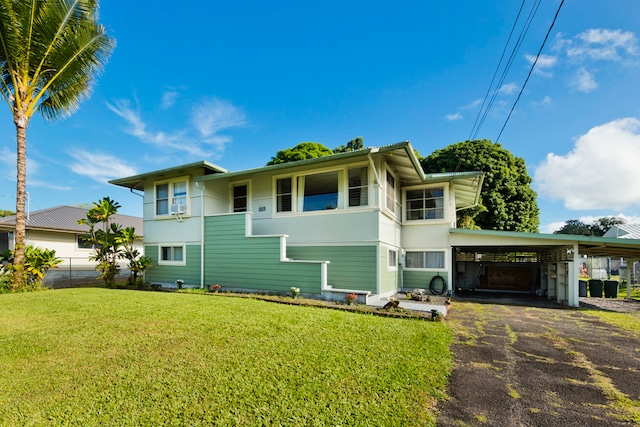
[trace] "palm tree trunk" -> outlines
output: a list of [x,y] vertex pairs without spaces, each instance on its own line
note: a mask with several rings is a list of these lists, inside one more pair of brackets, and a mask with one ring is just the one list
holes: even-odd
[[26,233],[25,208],[26,176],[26,132],[28,120],[23,113],[17,112],[14,122],[16,126],[17,140],[17,178],[16,201],[16,219],[14,257],[13,288],[16,290],[23,288],[24,284],[24,267],[25,255]]

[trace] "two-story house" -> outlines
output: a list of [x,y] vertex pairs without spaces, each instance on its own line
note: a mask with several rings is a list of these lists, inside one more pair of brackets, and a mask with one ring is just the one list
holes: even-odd
[[110,181],[116,185],[144,192],[144,236],[145,255],[154,259],[154,267],[147,272],[147,280],[169,286],[180,280],[191,286],[206,286],[216,282],[225,288],[262,291],[288,292],[292,286],[299,287],[302,293],[313,294],[329,299],[340,299],[348,292],[355,292],[361,296],[386,296],[405,288],[426,288],[434,276],[440,276],[450,287],[453,269],[449,230],[455,227],[456,211],[474,206],[478,200],[484,174],[477,172],[424,174],[410,142],[401,142],[393,145],[234,172],[204,161]]

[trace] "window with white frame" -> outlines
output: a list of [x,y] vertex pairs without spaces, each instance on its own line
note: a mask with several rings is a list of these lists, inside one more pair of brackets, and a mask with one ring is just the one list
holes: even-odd
[[353,207],[368,206],[368,167],[359,167],[357,168],[352,168],[348,170],[348,193],[349,201],[348,206]]
[[444,219],[444,189],[440,187],[438,188],[428,188],[407,190],[406,195],[406,220],[419,220]]
[[338,171],[321,173],[303,176],[298,178],[298,187],[301,194],[302,192],[302,212],[324,210],[330,210],[338,208],[339,182],[339,175]]
[[157,183],[155,187],[155,215],[167,215],[173,212],[186,213],[187,211],[188,189],[188,183],[186,179],[181,179],[168,182]]
[[233,212],[246,212],[248,209],[248,188],[247,184],[240,184],[238,185],[234,185],[232,189],[233,203]]
[[405,257],[405,268],[410,269],[445,269],[445,251],[407,251]]
[[185,250],[183,245],[161,245],[159,248],[159,264],[184,264],[185,262],[184,254]]
[[395,213],[396,200],[395,178],[388,170],[386,173],[386,209],[394,213]]
[[388,253],[388,267],[392,269],[393,268],[397,268],[397,251],[389,248]]
[[276,196],[277,212],[292,212],[292,178],[290,177],[285,178],[277,179],[276,184]]

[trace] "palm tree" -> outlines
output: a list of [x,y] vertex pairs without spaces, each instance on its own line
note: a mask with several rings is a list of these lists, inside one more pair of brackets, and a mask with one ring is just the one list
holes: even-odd
[[89,96],[92,83],[105,64],[115,45],[115,40],[106,34],[104,27],[98,23],[98,4],[96,0],[0,0],[0,93],[11,109],[17,137],[17,168],[16,219],[13,287],[19,289],[24,285],[25,222],[26,163],[26,131],[31,117],[38,111],[47,121],[69,116],[78,109],[80,102]]

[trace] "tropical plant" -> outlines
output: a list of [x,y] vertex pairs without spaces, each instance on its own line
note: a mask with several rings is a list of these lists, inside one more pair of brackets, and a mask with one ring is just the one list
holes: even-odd
[[89,209],[86,214],[86,218],[78,221],[79,224],[84,224],[89,226],[89,232],[85,240],[93,245],[94,253],[89,259],[98,262],[96,269],[101,272],[99,278],[103,279],[108,287],[112,287],[115,276],[119,274],[120,268],[118,263],[118,259],[121,255],[121,226],[116,223],[111,223],[111,217],[116,214],[120,207],[119,203],[112,200],[108,197],[104,197],[101,201],[93,203],[93,208]]
[[292,148],[288,148],[277,152],[276,156],[273,156],[267,165],[271,165],[285,163],[295,161],[328,156],[333,154],[351,152],[364,149],[364,139],[359,136],[332,150],[320,143],[316,142],[303,142]]
[[141,287],[142,283],[141,282],[145,271],[152,266],[152,259],[145,256],[141,256],[140,252],[134,247],[134,242],[140,238],[140,236],[136,235],[134,227],[127,227],[121,229],[119,234],[116,238],[116,242],[122,246],[122,250],[119,256],[124,259],[128,260],[128,267],[131,273],[128,279],[128,284]]
[[[29,245],[25,248],[24,274],[27,286],[17,290],[37,288],[41,287],[45,276],[48,270],[55,267],[62,262],[62,259],[56,257],[56,250],[36,247]],[[11,272],[15,269],[14,265],[14,251],[6,250],[0,256],[0,272],[3,276],[2,283],[6,286],[8,276],[7,272]]]
[[16,129],[17,155],[16,219],[13,288],[21,288],[24,283],[24,265],[26,234],[25,211],[26,176],[26,132],[31,118],[37,111],[48,121],[68,116],[77,110],[80,102],[89,96],[93,81],[106,62],[115,45],[115,40],[106,34],[104,27],[98,23],[98,0],[2,0],[0,4],[0,94],[10,108]]

